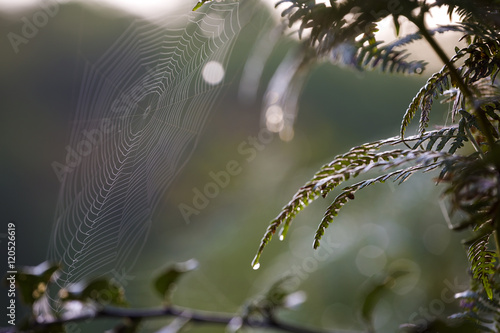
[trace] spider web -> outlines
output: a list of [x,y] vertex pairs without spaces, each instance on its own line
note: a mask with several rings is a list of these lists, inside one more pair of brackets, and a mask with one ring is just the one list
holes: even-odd
[[84,76],[82,81],[65,162],[52,164],[61,184],[48,255],[50,259],[63,263],[63,270],[57,282],[61,287],[91,276],[97,276],[116,271],[130,270],[139,255],[150,230],[153,214],[167,188],[188,160],[223,84],[222,80],[230,52],[244,20],[239,16],[241,3],[234,1],[212,3],[198,11],[173,19],[164,17],[156,21],[136,20],[97,62],[84,64]]

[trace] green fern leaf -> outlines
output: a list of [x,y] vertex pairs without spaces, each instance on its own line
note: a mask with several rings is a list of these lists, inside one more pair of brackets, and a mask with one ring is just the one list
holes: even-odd
[[491,234],[487,234],[476,241],[469,247],[468,254],[468,258],[471,263],[471,267],[474,279],[480,280],[489,299],[493,299],[493,293],[490,281],[489,276],[495,272],[495,264],[497,255],[495,252],[487,250],[487,245]]
[[[401,183],[418,170],[433,169],[432,163],[439,159],[449,157],[448,153],[396,149],[378,152],[383,146],[401,144],[402,140],[397,137],[365,144],[354,148],[345,154],[336,156],[334,160],[321,168],[310,181],[300,188],[289,203],[283,207],[279,215],[269,225],[261,241],[256,255],[251,266],[257,266],[261,255],[265,247],[279,228],[281,227],[280,240],[284,240],[287,232],[292,221],[298,212],[320,196],[325,197],[334,189],[346,181],[377,168],[395,168],[413,162],[419,165],[375,178],[372,182],[382,182],[391,177],[396,176]],[[340,209],[348,200],[352,199],[356,191],[372,184],[369,180],[346,188],[337,198],[328,209],[318,230],[320,235]],[[415,136],[407,139],[409,141],[415,141],[420,138]],[[315,238],[315,248],[319,243],[319,238]]]
[[414,154],[414,151],[406,151],[407,156],[402,158],[396,162],[383,162],[373,164],[373,167],[381,166],[390,167],[396,166],[401,164],[405,164],[412,161],[420,161],[421,163],[415,166],[410,167],[394,171],[390,173],[384,174],[375,178],[362,181],[347,187],[343,189],[341,193],[337,196],[327,209],[321,222],[316,232],[314,239],[313,248],[317,249],[320,245],[320,241],[325,232],[326,229],[333,220],[333,218],[337,216],[341,208],[350,200],[354,200],[357,191],[377,183],[383,183],[390,178],[394,178],[399,181],[400,184],[406,180],[416,172],[421,170],[430,171],[440,166],[442,162],[430,162],[444,155],[433,152],[432,153],[422,152]]

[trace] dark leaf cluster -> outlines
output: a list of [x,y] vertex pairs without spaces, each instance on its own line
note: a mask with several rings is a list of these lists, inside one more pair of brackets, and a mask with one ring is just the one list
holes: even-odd
[[[270,224],[263,237],[252,265],[257,266],[263,250],[279,228],[282,241],[292,221],[299,211],[316,199],[337,192],[326,210],[314,236],[313,247],[317,248],[323,235],[345,204],[355,199],[357,192],[369,186],[391,180],[401,183],[418,172],[436,171],[435,181],[443,187],[443,196],[449,200],[451,215],[459,211],[464,218],[451,227],[456,230],[470,230],[472,236],[463,241],[470,264],[471,286],[468,295],[458,295],[467,311],[452,318],[473,323],[475,329],[489,331],[489,326],[482,321],[488,318],[498,327],[499,294],[497,257],[500,252],[500,93],[497,76],[500,70],[500,2],[483,0],[465,1],[461,0],[428,2],[424,1],[330,1],[330,5],[318,4],[314,1],[284,0],[277,3],[286,6],[282,14],[287,18],[290,27],[298,26],[298,34],[310,48],[315,50],[314,60],[326,58],[360,69],[378,68],[386,72],[416,73],[424,69],[424,61],[407,61],[408,53],[401,48],[415,41],[425,41],[444,63],[442,69],[431,75],[410,103],[403,117],[399,136],[354,147],[347,153],[338,155],[329,163],[321,167],[311,180],[301,187]],[[376,39],[377,22],[391,16],[398,33],[400,19],[404,18],[417,28],[417,32],[387,44]],[[425,26],[425,17],[433,6],[446,6],[449,14],[457,13],[462,21],[432,30]],[[449,59],[435,38],[436,33],[461,33],[460,42],[467,46],[456,47],[454,55]],[[450,124],[438,125],[432,130],[428,130],[431,120],[430,114],[436,100],[449,104],[447,119],[451,120]],[[427,327],[403,326],[407,331],[418,332],[451,331],[452,324],[438,321]],[[419,112],[417,135],[406,137],[407,129]],[[374,176],[352,182],[355,178],[374,173]]]

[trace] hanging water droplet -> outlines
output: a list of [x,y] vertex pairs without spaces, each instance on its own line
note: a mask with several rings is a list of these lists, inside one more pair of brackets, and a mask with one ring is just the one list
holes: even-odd
[[260,267],[260,263],[255,263],[257,264],[253,265],[253,269],[256,270],[258,270]]
[[282,241],[286,238],[284,236],[282,233],[279,237],[279,240]]

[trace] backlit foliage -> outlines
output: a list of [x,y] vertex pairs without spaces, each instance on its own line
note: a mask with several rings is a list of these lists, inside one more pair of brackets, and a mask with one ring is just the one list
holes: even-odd
[[[484,323],[490,319],[500,326],[497,320],[500,298],[496,260],[500,244],[500,180],[500,95],[497,75],[500,70],[500,1],[389,1],[331,0],[329,4],[317,3],[313,0],[282,0],[276,5],[284,8],[281,15],[288,20],[288,27],[295,29],[305,45],[302,55],[303,62],[312,63],[321,59],[359,69],[376,69],[391,73],[421,74],[425,67],[425,60],[408,60],[409,53],[402,48],[417,40],[424,40],[433,52],[437,53],[444,65],[438,72],[432,74],[410,103],[403,117],[399,136],[354,147],[349,152],[337,156],[329,163],[323,166],[294,196],[267,228],[252,265],[257,265],[265,247],[279,228],[280,240],[284,239],[294,217],[306,206],[321,196],[325,197],[342,186],[325,213],[314,236],[313,247],[317,249],[326,230],[345,204],[355,199],[356,192],[370,185],[391,180],[401,183],[417,172],[439,171],[436,182],[444,186],[443,194],[450,200],[451,213],[459,211],[466,217],[452,228],[457,230],[470,229],[474,236],[464,241],[472,275],[470,290],[457,296],[463,299],[465,313],[455,315],[453,319],[466,318],[477,324],[477,329],[488,329]],[[386,17],[391,17],[398,34],[402,18],[417,27],[418,32],[388,43],[376,39],[377,23]],[[425,19],[431,7],[447,7],[448,14],[456,13],[460,18],[459,22],[431,30],[426,28]],[[452,123],[427,131],[433,104],[439,100],[449,103],[449,118]],[[437,33],[460,32],[462,47],[456,47],[454,55],[449,59],[434,38]],[[409,126],[419,114],[417,134],[413,136],[405,137]],[[363,174],[374,174],[371,178],[351,184],[345,183]],[[410,325],[405,328],[416,333],[425,329]]]

